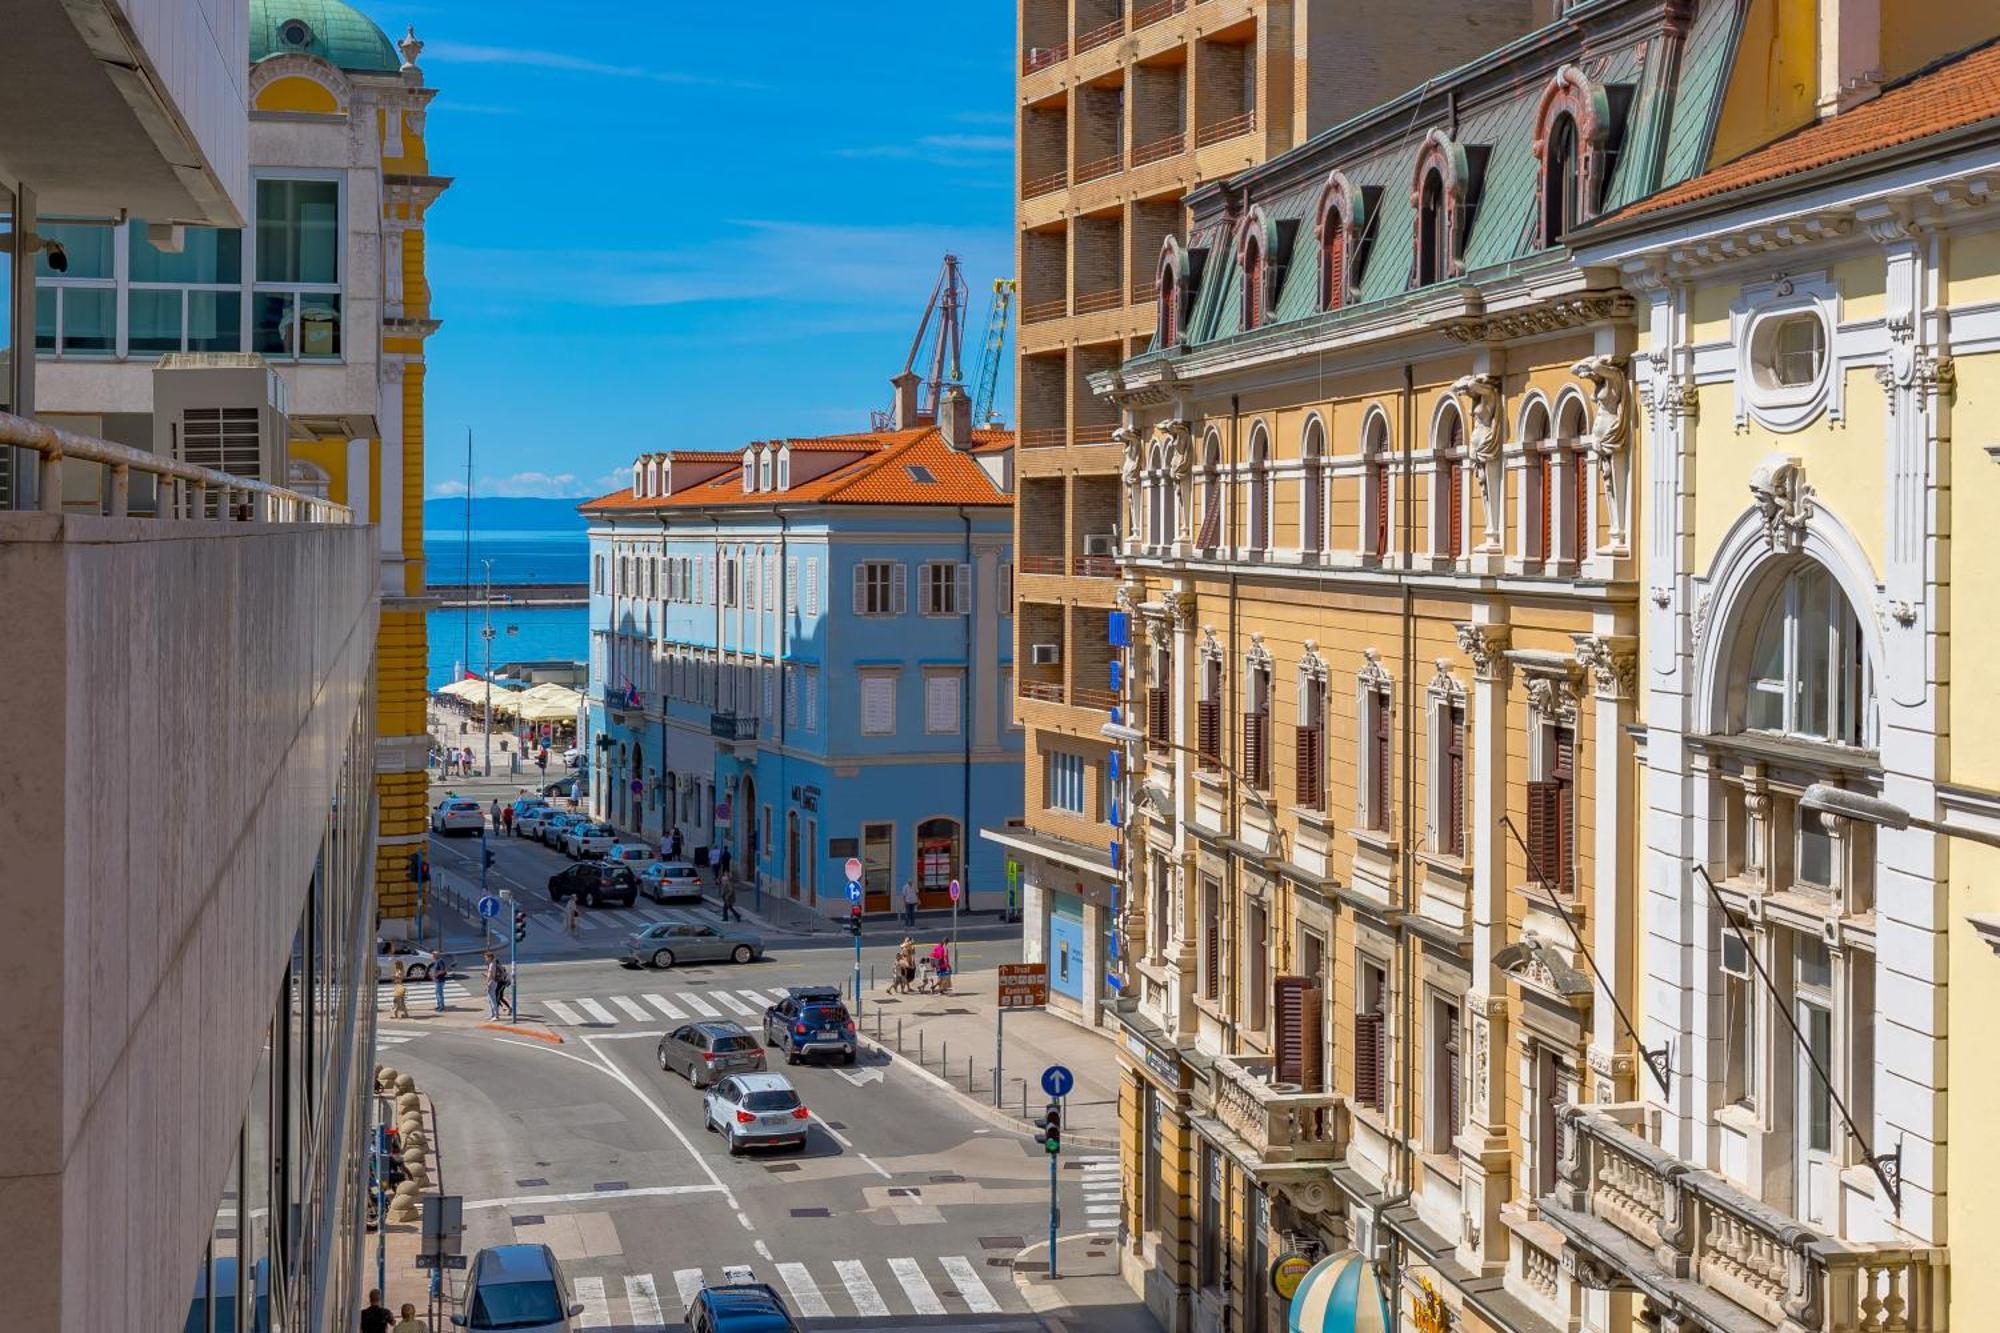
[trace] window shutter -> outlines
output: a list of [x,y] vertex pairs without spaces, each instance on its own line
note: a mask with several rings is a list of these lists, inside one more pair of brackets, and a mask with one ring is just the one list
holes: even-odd
[[1361,1104],[1380,1109],[1384,1101],[1383,1056],[1383,1015],[1378,1011],[1356,1014],[1355,1022],[1355,1098]]
[[[1276,1078],[1277,1082],[1303,1085],[1307,1059],[1305,1046],[1308,997],[1316,997],[1318,992],[1311,978],[1299,976],[1278,976],[1273,981],[1274,1048],[1276,1057]],[[1316,1010],[1318,1004],[1310,1002],[1310,1007]]]
[[896,562],[891,567],[891,614],[900,616],[906,613],[907,605],[907,567],[901,562]]
[[1301,725],[1295,729],[1295,800],[1300,807],[1317,810],[1321,805],[1320,782],[1321,763],[1320,728],[1316,725]]
[[1552,527],[1554,510],[1553,501],[1553,471],[1550,454],[1539,450],[1535,455],[1534,468],[1539,501],[1540,523],[1537,540],[1537,554],[1539,559],[1546,561],[1552,558],[1554,552]]
[[1372,807],[1370,811],[1373,827],[1379,831],[1387,831],[1390,825],[1392,750],[1390,709],[1386,695],[1379,691],[1370,691],[1373,732],[1371,743],[1371,787]]
[[958,615],[969,615],[972,607],[972,566],[968,563],[959,563],[955,569],[955,610]]
[[1167,749],[1172,743],[1172,712],[1170,688],[1164,685],[1155,685],[1148,690],[1148,726],[1150,734],[1149,739],[1156,748]]
[[872,734],[892,734],[895,728],[894,680],[885,676],[866,676],[862,681],[863,731]]
[[855,565],[853,572],[853,613],[858,616],[868,613],[867,598],[867,577],[868,565],[864,564]]
[[1461,1124],[1461,1085],[1460,1054],[1457,1023],[1458,1013],[1454,1007],[1445,1011],[1450,1024],[1443,1046],[1444,1104],[1446,1133],[1448,1137],[1455,1136]]
[[1203,993],[1206,998],[1215,999],[1220,993],[1221,937],[1220,921],[1211,916],[1204,924]]
[[1305,1092],[1322,1092],[1326,1085],[1324,1023],[1324,991],[1316,986],[1305,992],[1302,1007],[1302,1034],[1301,1045],[1303,1054],[1300,1083]]
[[818,668],[806,667],[804,695],[805,729],[809,732],[816,732],[819,707]]
[[1199,756],[1205,768],[1214,768],[1218,766],[1220,757],[1220,712],[1221,704],[1219,698],[1211,697],[1200,700],[1197,705],[1198,723],[1198,742]]
[[1262,780],[1265,742],[1263,713],[1248,710],[1244,715],[1243,726],[1243,765],[1246,777],[1252,786],[1261,787],[1265,785]]
[[1589,455],[1580,447],[1574,452],[1573,523],[1575,559],[1581,560],[1589,555],[1594,545],[1594,534],[1589,529],[1589,501],[1591,478]]
[[939,733],[957,733],[960,729],[960,679],[955,675],[932,675],[926,679],[926,730]]
[[1339,213],[1329,213],[1325,221],[1328,235],[1323,258],[1324,309],[1331,311],[1341,308],[1344,300],[1344,232]]
[[1465,853],[1465,711],[1458,707],[1450,707],[1443,711],[1447,726],[1446,749],[1444,848],[1448,854],[1462,857]]
[[1446,496],[1449,511],[1447,521],[1448,546],[1447,553],[1454,557],[1464,554],[1464,468],[1462,459],[1454,453],[1446,462],[1447,474]]
[[1527,842],[1530,861],[1528,872],[1531,878],[1555,887],[1557,871],[1557,833],[1555,808],[1559,785],[1554,780],[1541,780],[1528,783]]
[[1553,783],[1555,789],[1552,801],[1555,832],[1555,872],[1557,889],[1566,895],[1574,891],[1575,884],[1575,737],[1572,728],[1559,727],[1554,730],[1555,752]]

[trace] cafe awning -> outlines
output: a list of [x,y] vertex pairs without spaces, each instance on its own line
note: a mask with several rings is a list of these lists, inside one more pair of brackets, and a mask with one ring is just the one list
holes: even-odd
[[1355,1251],[1348,1249],[1323,1258],[1307,1272],[1289,1303],[1288,1333],[1388,1333],[1391,1328],[1388,1306],[1372,1264]]

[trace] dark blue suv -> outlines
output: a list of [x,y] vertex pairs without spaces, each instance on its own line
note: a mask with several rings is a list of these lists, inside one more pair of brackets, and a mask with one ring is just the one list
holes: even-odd
[[771,1286],[761,1283],[733,1283],[725,1286],[703,1288],[695,1298],[686,1318],[688,1333],[797,1333],[798,1327],[789,1314],[781,1298]]
[[795,1064],[805,1057],[816,1054],[837,1054],[843,1064],[854,1064],[857,1050],[856,1027],[843,1003],[840,989],[830,986],[788,987],[784,999],[766,1009],[763,1021],[765,1044],[784,1050],[788,1063]]

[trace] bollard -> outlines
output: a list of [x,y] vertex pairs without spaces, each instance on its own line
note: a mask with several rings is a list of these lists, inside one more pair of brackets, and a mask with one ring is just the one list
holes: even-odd
[[926,1063],[925,1059],[924,1048],[925,1044],[923,1031],[920,1029],[918,1033],[919,1057],[919,1063],[920,1067],[924,1067]]
[[896,1041],[896,1045],[899,1052],[903,1050],[903,1020],[899,1015],[898,1022],[898,1031]]
[[948,1043],[941,1041],[940,1046],[940,1069],[949,1083],[949,1068]]

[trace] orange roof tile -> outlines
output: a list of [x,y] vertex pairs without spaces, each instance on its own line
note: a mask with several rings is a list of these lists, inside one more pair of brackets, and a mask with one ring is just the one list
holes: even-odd
[[1937,63],[1886,88],[1880,95],[1847,111],[1804,128],[1713,170],[1653,195],[1616,215],[1621,218],[1635,217],[1821,168],[2000,116],[2000,39]]

